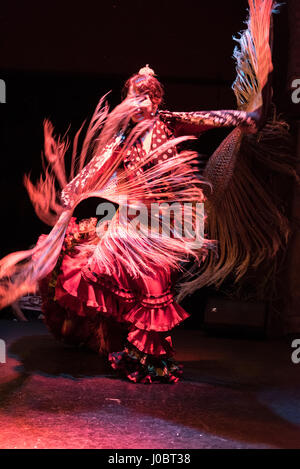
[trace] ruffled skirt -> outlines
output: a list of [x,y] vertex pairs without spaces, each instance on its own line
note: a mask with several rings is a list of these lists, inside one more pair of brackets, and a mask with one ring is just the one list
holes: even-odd
[[118,275],[108,275],[102,272],[94,256],[77,248],[93,243],[97,219],[94,218],[77,223],[74,217],[69,225],[62,250],[55,268],[39,285],[43,300],[43,310],[46,324],[56,338],[69,344],[85,346],[107,357],[113,369],[123,376],[134,382],[152,383],[157,382],[177,382],[182,374],[182,367],[173,360],[174,352],[170,335],[170,331],[190,315],[174,301],[172,287],[174,273],[156,265],[155,274],[149,274],[142,279],[129,276],[125,269],[119,268]]

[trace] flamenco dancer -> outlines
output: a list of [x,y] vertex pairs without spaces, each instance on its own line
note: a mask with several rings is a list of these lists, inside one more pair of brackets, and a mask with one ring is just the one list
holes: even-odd
[[[225,110],[190,112],[169,112],[160,109],[163,97],[163,87],[147,65],[125,83],[125,99],[111,113],[101,99],[90,122],[80,151],[77,144],[80,130],[74,139],[70,174],[67,178],[64,160],[70,142],[54,137],[51,122],[44,121],[44,156],[47,162],[45,174],[35,186],[26,176],[25,184],[37,215],[52,228],[48,235],[42,235],[33,249],[9,254],[0,262],[0,308],[12,303],[22,295],[39,290],[42,296],[45,322],[56,338],[70,344],[87,346],[106,356],[114,369],[133,382],[178,382],[183,368],[175,362],[170,331],[190,315],[177,303],[182,298],[205,285],[219,285],[233,272],[237,281],[252,267],[256,267],[268,258],[272,258],[284,244],[288,233],[288,223],[274,203],[270,192],[253,169],[257,161],[270,171],[293,172],[283,143],[289,139],[285,122],[270,117],[272,61],[270,43],[270,22],[275,6],[271,0],[249,0],[249,16],[246,30],[241,34],[234,52],[237,74],[233,87],[237,100],[237,110]],[[175,211],[170,236],[160,236],[159,226],[153,229],[153,215],[139,219],[138,231],[128,215],[131,209],[136,212],[155,203],[159,205],[162,221],[167,213],[169,204],[175,201],[187,208],[189,221],[184,236],[177,236],[176,226],[182,211]],[[210,158],[202,175],[197,168],[197,153],[179,150],[177,145],[215,127],[234,127]],[[79,220],[73,216],[75,208],[84,200],[94,196],[119,206],[109,221],[97,223],[97,217]],[[205,219],[195,208],[195,203],[205,204]],[[205,224],[205,236],[195,228],[200,218]],[[192,258],[194,268],[186,270]],[[281,142],[279,155],[277,142]],[[192,236],[196,232],[197,243]]]

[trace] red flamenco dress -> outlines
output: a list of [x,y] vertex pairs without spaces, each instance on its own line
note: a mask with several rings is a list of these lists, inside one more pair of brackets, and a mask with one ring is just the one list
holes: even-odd
[[[182,366],[176,363],[173,357],[174,353],[170,331],[190,315],[175,300],[172,288],[176,273],[174,269],[162,267],[153,262],[154,272],[143,276],[133,277],[122,263],[119,263],[117,257],[122,255],[116,246],[109,252],[105,253],[105,245],[101,246],[102,255],[113,263],[118,263],[118,275],[108,275],[100,268],[95,256],[83,254],[81,249],[84,244],[95,245],[99,244],[99,237],[96,233],[97,217],[79,221],[73,217],[69,223],[59,258],[53,271],[45,278],[40,281],[39,286],[43,299],[43,309],[47,326],[56,337],[66,343],[85,346],[107,357],[113,369],[134,382],[150,383],[155,382],[177,382],[182,374]],[[175,156],[176,150],[171,147],[153,161],[141,165],[146,156],[139,140],[125,156],[123,167],[129,180],[140,177],[143,171]],[[152,133],[152,150],[166,142],[172,135],[169,129],[161,120],[157,120]],[[70,186],[64,193],[65,198],[71,191]],[[137,170],[135,162],[139,162]]]
[[[117,228],[117,235],[109,239],[109,243],[102,241],[96,233],[97,217],[79,221],[73,217],[69,222],[60,255],[53,271],[38,284],[43,298],[43,309],[47,326],[58,339],[70,344],[86,346],[107,357],[113,369],[134,382],[150,383],[155,382],[177,382],[182,374],[182,366],[175,362],[170,331],[190,316],[174,299],[173,287],[175,283],[177,271],[171,264],[157,262],[155,250],[145,259],[134,237],[127,236],[122,249],[119,244],[121,236],[118,230],[122,226],[118,212],[114,217],[113,222]],[[241,124],[255,127],[255,123],[246,113],[235,111],[224,111],[189,113],[170,113],[166,111],[160,113],[153,126],[151,149],[153,156],[148,158],[138,138],[135,143],[125,154],[121,167],[128,181],[145,178],[148,182],[143,181],[143,192],[151,188],[151,174],[158,168],[163,191],[180,199],[187,197],[174,185],[174,178],[179,169],[186,177],[183,192],[189,187],[195,188],[192,197],[199,201],[205,201],[195,168],[189,163],[196,156],[186,153],[178,154],[174,145],[164,146],[175,137],[187,132],[198,134],[206,128],[223,125],[230,126]],[[131,258],[136,257],[138,265],[145,260],[152,271],[134,276],[124,259],[124,253],[129,251]],[[73,181],[63,190],[63,199],[69,201],[76,186]],[[203,246],[197,254],[203,256],[209,242],[203,240]],[[107,271],[107,263],[119,266],[108,275]],[[153,195],[153,177],[152,180],[152,194],[148,201],[156,201],[158,196]],[[105,262],[101,262],[95,253],[100,251]],[[179,250],[188,251],[183,240]],[[178,177],[182,186],[182,174]],[[81,249],[85,245],[93,249]],[[170,180],[173,185],[170,192]],[[181,260],[187,257],[185,252]]]
[[[79,132],[74,139],[70,176],[66,176],[64,157],[70,142],[54,138],[50,121],[44,122],[46,173],[35,186],[26,177],[25,184],[37,215],[52,228],[50,234],[41,236],[33,249],[10,254],[0,261],[0,309],[8,305],[24,294],[41,290],[45,323],[57,339],[69,344],[86,346],[107,357],[113,369],[133,382],[178,382],[183,368],[175,362],[170,331],[190,315],[173,299],[177,273],[184,271],[185,262],[195,261],[194,280],[180,283],[179,299],[205,285],[219,285],[235,268],[240,279],[251,265],[256,267],[266,259],[273,258],[286,236],[285,218],[277,207],[264,182],[253,169],[256,163],[271,171],[293,173],[289,161],[289,153],[283,151],[283,138],[288,139],[285,123],[274,119],[266,121],[271,93],[270,79],[273,68],[269,40],[270,20],[274,6],[273,0],[249,0],[250,7],[247,28],[238,40],[239,46],[234,51],[237,75],[233,88],[237,99],[238,110],[183,112],[159,111],[156,116],[130,129],[130,117],[136,110],[137,99],[127,98],[109,114],[101,99],[88,127],[80,152],[76,152]],[[125,205],[138,210],[155,203],[159,204],[163,219],[170,203],[177,202],[189,210],[188,234],[193,233],[198,214],[193,204],[206,201],[203,194],[204,181],[199,172],[197,154],[189,151],[178,152],[178,144],[213,127],[234,127],[210,158],[202,175],[213,189],[206,202],[208,209],[207,237],[218,240],[220,256],[217,262],[208,254],[214,245],[196,230],[197,242],[191,236],[148,236],[149,219],[141,221],[139,234],[124,216],[122,209]],[[78,204],[90,197],[99,197],[120,206],[108,225],[97,223],[97,217],[77,221],[73,213]],[[144,152],[140,139],[149,128],[153,129],[150,153]],[[178,217],[181,211],[174,214],[174,228]],[[202,262],[205,257],[208,261],[202,270]]]

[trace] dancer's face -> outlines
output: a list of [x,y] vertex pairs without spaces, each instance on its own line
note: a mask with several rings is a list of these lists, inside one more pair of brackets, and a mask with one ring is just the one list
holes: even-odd
[[140,122],[145,119],[152,119],[155,114],[157,109],[157,105],[154,105],[150,98],[149,94],[146,93],[148,92],[140,93],[135,87],[131,87],[128,93],[128,97],[137,97],[137,107],[136,111],[132,114],[132,122],[136,123]]

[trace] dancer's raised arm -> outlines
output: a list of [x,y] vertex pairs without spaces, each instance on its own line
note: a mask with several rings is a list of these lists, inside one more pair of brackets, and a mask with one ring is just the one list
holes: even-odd
[[180,112],[160,111],[160,118],[174,128],[176,135],[183,134],[189,134],[198,135],[210,129],[217,127],[231,127],[242,126],[246,133],[255,133],[258,129],[259,113],[253,112],[249,113],[245,111],[233,110],[215,110],[214,111]]

